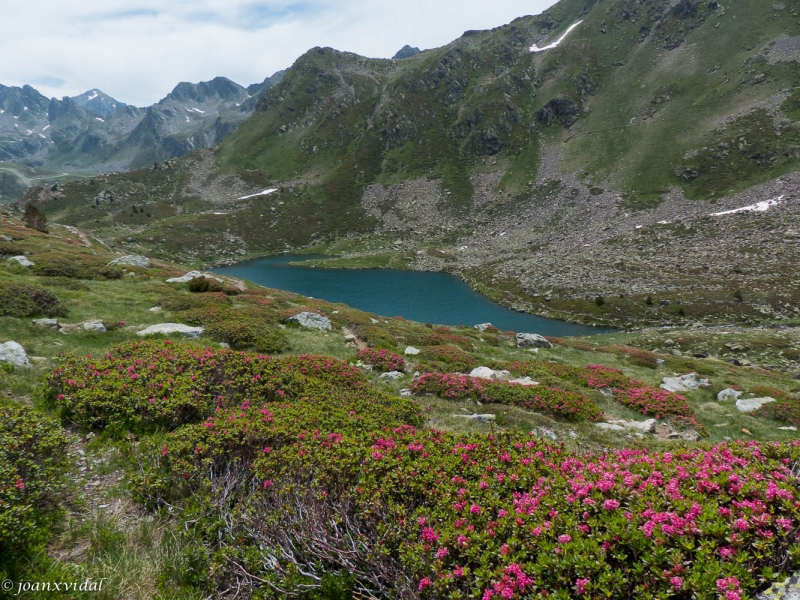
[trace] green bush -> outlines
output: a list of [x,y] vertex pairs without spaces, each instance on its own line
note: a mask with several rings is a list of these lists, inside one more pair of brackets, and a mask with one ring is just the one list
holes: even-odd
[[215,341],[227,343],[234,349],[255,351],[268,354],[281,352],[289,347],[289,341],[285,334],[278,328],[267,323],[258,307],[249,306],[245,308],[236,309],[223,305],[214,305],[203,308],[198,308],[187,311],[180,316],[178,320],[188,324],[206,327],[205,334]]
[[478,366],[478,361],[472,356],[456,346],[446,345],[432,346],[424,348],[421,357],[423,359],[425,367],[433,371],[446,372],[468,372]]
[[0,573],[17,573],[22,559],[25,554],[43,546],[49,538],[49,527],[58,515],[59,500],[63,491],[63,478],[66,466],[66,439],[63,431],[50,419],[29,408],[2,404],[0,408]]
[[24,283],[0,282],[0,316],[25,317],[45,314],[50,317],[62,317],[67,315],[68,310],[51,291],[31,284]]

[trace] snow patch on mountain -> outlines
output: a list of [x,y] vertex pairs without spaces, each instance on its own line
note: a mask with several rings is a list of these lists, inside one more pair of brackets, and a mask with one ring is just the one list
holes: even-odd
[[708,216],[722,216],[747,212],[766,212],[770,207],[776,206],[782,202],[784,195],[782,195],[775,198],[764,201],[751,205],[731,210],[714,213],[712,213]]
[[561,37],[554,42],[548,45],[541,48],[536,45],[530,46],[530,52],[535,53],[544,51],[558,47],[569,34],[575,28],[582,23],[582,20],[579,20],[568,28]]
[[267,189],[257,193],[240,197],[239,196],[238,200],[242,200],[271,194],[277,191],[277,187],[272,189]]

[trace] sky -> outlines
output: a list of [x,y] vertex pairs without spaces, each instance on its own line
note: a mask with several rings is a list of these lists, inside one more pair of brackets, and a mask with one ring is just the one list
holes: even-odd
[[508,23],[516,17],[538,14],[556,2],[552,0],[99,0],[15,0],[4,5],[0,28],[0,84],[11,86],[31,85],[48,97],[74,96],[91,89],[99,89],[122,102],[143,107],[157,102],[182,81],[199,82],[223,75],[243,85],[260,82],[275,72],[288,67],[307,50],[316,46],[326,46],[371,57],[390,58],[406,44],[424,49],[445,45],[469,29],[487,29]]

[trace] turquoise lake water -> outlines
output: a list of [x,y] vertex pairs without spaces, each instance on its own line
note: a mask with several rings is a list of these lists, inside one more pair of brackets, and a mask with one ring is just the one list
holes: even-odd
[[213,269],[216,273],[243,278],[268,287],[286,290],[307,296],[332,302],[340,302],[364,311],[388,317],[397,316],[420,322],[454,326],[461,324],[470,326],[481,323],[491,323],[499,329],[555,336],[575,336],[596,334],[612,330],[591,327],[538,317],[508,309],[475,292],[463,281],[449,274],[383,269],[327,269],[300,267],[287,264],[312,258],[306,255],[280,255]]

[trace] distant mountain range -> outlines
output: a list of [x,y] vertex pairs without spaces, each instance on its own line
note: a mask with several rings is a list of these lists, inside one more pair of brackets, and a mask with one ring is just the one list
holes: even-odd
[[48,99],[31,86],[15,87],[0,86],[0,162],[13,165],[0,170],[0,199],[13,197],[26,187],[26,177],[19,169],[32,169],[38,174],[84,173],[129,170],[183,155],[195,149],[218,144],[252,113],[259,97],[283,78],[283,70],[261,82],[245,87],[223,77],[200,83],[181,82],[164,98],[152,106],[141,108],[120,102],[98,89],[92,89],[78,96]]

